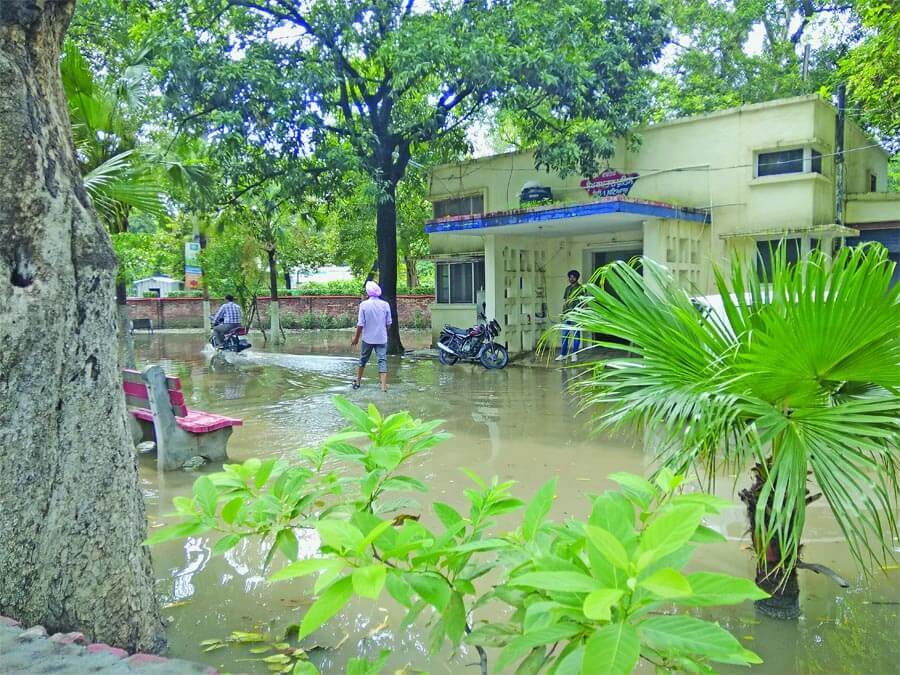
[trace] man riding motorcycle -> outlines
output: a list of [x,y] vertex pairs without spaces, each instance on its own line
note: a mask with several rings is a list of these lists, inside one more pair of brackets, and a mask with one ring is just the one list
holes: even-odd
[[224,344],[224,336],[229,332],[241,326],[242,311],[239,305],[234,302],[234,297],[230,294],[225,296],[226,302],[222,305],[214,316],[212,321],[213,325],[213,339],[216,347],[221,348]]

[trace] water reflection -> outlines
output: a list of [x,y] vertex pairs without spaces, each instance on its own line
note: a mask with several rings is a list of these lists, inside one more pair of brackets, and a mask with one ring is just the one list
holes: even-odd
[[[381,394],[372,376],[358,392],[349,389],[355,367],[347,331],[317,331],[301,336],[290,334],[288,344],[275,351],[254,346],[245,359],[226,368],[211,367],[202,334],[135,336],[139,364],[160,363],[168,373],[180,376],[189,406],[244,419],[229,441],[229,456],[235,462],[253,457],[295,459],[298,448],[313,445],[344,426],[330,404],[337,392],[360,404],[374,403],[387,413],[405,409],[423,419],[443,418],[453,438],[419,460],[409,473],[432,486],[431,498],[464,508],[462,489],[470,485],[458,468],[464,465],[481,474],[519,481],[515,494],[527,499],[546,479],[558,475],[560,488],[552,517],[586,516],[589,496],[612,486],[604,477],[615,471],[647,472],[652,459],[640,440],[626,435],[591,437],[565,385],[577,371],[514,367],[495,372],[463,363],[448,369],[430,360],[391,359],[391,391]],[[204,654],[197,645],[202,639],[227,636],[232,630],[271,630],[280,637],[287,625],[299,622],[311,596],[310,579],[267,585],[264,567],[267,546],[246,540],[223,556],[212,557],[209,537],[198,537],[153,548],[159,592],[165,604],[184,603],[166,610],[172,654],[200,660],[230,672],[268,672],[247,660],[249,653],[230,649]],[[850,589],[838,589],[830,580],[805,572],[802,577],[804,619],[791,624],[756,617],[752,606],[703,610],[702,615],[718,620],[765,660],[760,673],[896,673],[900,650],[896,639],[898,604],[874,604],[900,601],[900,580],[895,567],[868,580],[857,579]],[[443,654],[437,659],[428,658],[428,626],[399,627],[403,612],[386,598],[376,604],[360,601],[315,634],[317,644],[340,649],[314,653],[324,672],[342,672],[344,660],[360,652],[374,658],[383,646],[394,651],[389,668],[411,665],[437,673],[471,672],[472,653]],[[729,542],[705,547],[693,568],[753,577],[753,563],[746,549],[744,510],[737,504],[710,524],[728,536]],[[829,566],[851,579],[854,569],[824,503],[809,507],[805,558]],[[156,472],[154,457],[141,457],[142,481],[151,528],[165,522],[174,496],[187,495],[197,474]],[[316,554],[315,534],[297,530],[304,556]],[[732,501],[733,476],[722,476],[716,491]],[[427,343],[427,334],[403,338],[407,344]]]

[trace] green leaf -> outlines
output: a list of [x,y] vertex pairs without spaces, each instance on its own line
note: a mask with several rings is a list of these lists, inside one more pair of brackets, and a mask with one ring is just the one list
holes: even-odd
[[353,658],[348,661],[346,675],[379,675],[391,653],[390,651],[385,649],[380,652],[378,657],[373,662],[360,658]]
[[588,523],[608,531],[621,542],[628,542],[637,535],[634,528],[634,507],[623,494],[616,492],[607,492],[593,499],[592,510]]
[[408,608],[412,608],[413,604],[413,590],[409,584],[404,580],[401,572],[397,570],[389,570],[386,579],[386,587],[391,596],[400,604]]
[[499,656],[496,666],[496,672],[500,672],[508,665],[536,647],[554,643],[571,637],[581,631],[581,627],[571,624],[559,624],[525,634],[515,638],[506,646]]
[[719,662],[743,665],[761,663],[761,659],[753,653],[743,648],[734,636],[716,624],[687,616],[652,616],[637,626],[642,640],[654,649],[660,652],[702,656]]
[[630,675],[637,663],[640,655],[640,641],[637,631],[628,623],[618,623],[605,626],[590,636],[585,645],[581,668],[581,674],[586,675]]
[[617,589],[599,589],[591,592],[585,599],[583,605],[583,613],[590,619],[597,621],[609,621],[611,618],[611,607],[617,603],[624,594],[624,591]]
[[376,465],[390,471],[394,470],[400,463],[402,459],[402,452],[400,448],[396,446],[380,446],[376,445],[369,448],[369,455]]
[[591,592],[598,589],[598,584],[596,580],[585,574],[574,572],[530,572],[515,577],[509,580],[509,585],[533,588],[541,590],[571,592]]
[[353,583],[350,576],[345,576],[327,588],[309,608],[302,620],[298,636],[301,640],[311,634],[341,610],[353,595]]
[[449,505],[439,502],[433,502],[432,507],[442,524],[448,529],[453,529],[458,525],[463,522],[462,516],[454,509]]
[[704,506],[706,513],[712,515],[720,513],[722,510],[730,508],[734,506],[733,502],[705,493],[685,493],[672,498],[671,505],[695,504]]
[[692,543],[705,544],[726,542],[727,538],[717,531],[704,525],[700,525],[692,536],[689,541]]
[[372,599],[376,599],[380,594],[385,583],[387,567],[379,563],[363,567],[358,568],[353,571],[352,576],[353,590],[360,596]]
[[523,536],[527,542],[532,540],[535,534],[551,509],[556,489],[556,477],[545,483],[538,491],[527,508],[524,517],[523,526]]
[[269,459],[264,461],[256,473],[254,480],[255,487],[258,489],[262,488],[268,480],[272,473],[276,465],[277,460],[273,459]]
[[385,532],[392,527],[394,521],[388,520],[378,522],[366,535],[357,548],[357,552],[361,552],[364,550],[374,542]]
[[410,573],[405,575],[405,581],[427,602],[440,611],[445,611],[450,598],[451,590],[446,581],[441,577],[434,574],[418,573]]
[[454,645],[459,645],[462,639],[466,626],[466,612],[462,597],[458,592],[451,593],[449,601],[443,614],[443,618],[445,622],[447,636]]
[[213,516],[215,515],[218,496],[218,492],[215,486],[208,476],[200,476],[194,483],[192,492],[195,500],[200,507],[203,513],[208,516]]
[[309,558],[291,563],[269,577],[270,582],[279,581],[299,577],[307,576],[324,570],[343,569],[345,564],[342,560],[338,560],[330,558]]
[[306,660],[295,662],[292,673],[294,675],[321,675],[319,670],[311,661]]
[[418,480],[407,476],[395,476],[382,483],[382,490],[408,491],[428,492],[428,488],[425,484]]
[[144,545],[153,545],[174,539],[178,539],[202,533],[209,529],[203,522],[195,521],[182,522],[156,530],[153,534],[146,539]]
[[565,652],[561,653],[555,665],[555,669],[551,671],[553,675],[580,675],[582,667],[582,663],[584,654],[584,646],[579,646],[567,654]]
[[235,534],[229,534],[220,538],[215,544],[213,548],[213,555],[220,555],[231,549],[240,542],[242,536]]
[[498,648],[506,646],[509,642],[520,634],[517,625],[510,623],[488,623],[477,627],[464,639],[467,644]]
[[588,524],[585,529],[587,537],[600,553],[614,565],[620,569],[627,570],[629,566],[629,557],[623,546],[616,537],[606,530]]
[[663,568],[645,579],[638,582],[638,585],[663,598],[679,598],[687,596],[691,594],[692,590],[691,586],[686,577],[679,572],[671,568]]
[[315,525],[320,537],[322,543],[336,550],[358,550],[358,547],[364,539],[362,532],[349,522],[329,519],[330,520],[320,520]]
[[274,544],[274,548],[281,551],[288,560],[296,560],[298,553],[298,542],[292,528],[289,527],[279,530],[276,536]]
[[616,472],[608,476],[609,479],[620,485],[625,496],[634,503],[644,509],[647,509],[650,503],[657,493],[656,488],[648,481],[642,477],[637,475],[624,472]]
[[370,418],[364,410],[352,403],[342,396],[336,396],[332,399],[336,408],[341,415],[350,422],[353,427],[358,431],[368,434],[372,429],[372,424]]
[[223,521],[228,524],[233,524],[235,521],[240,510],[244,503],[244,499],[241,497],[235,497],[228,501],[223,507],[221,511],[221,516]]
[[757,587],[753,580],[723,574],[704,572],[690,574],[687,578],[692,590],[691,596],[679,600],[680,605],[692,606],[732,605],[748,600],[757,600],[769,597],[768,593]]
[[681,505],[673,507],[654,518],[650,525],[643,531],[637,553],[637,566],[640,571],[656,560],[676,551],[686,544],[694,534],[705,512],[704,508],[699,505]]

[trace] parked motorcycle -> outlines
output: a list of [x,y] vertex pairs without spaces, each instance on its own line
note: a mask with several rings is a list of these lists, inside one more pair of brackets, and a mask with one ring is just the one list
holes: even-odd
[[223,337],[223,343],[221,346],[216,344],[215,335],[211,335],[209,341],[214,349],[239,353],[251,347],[251,343],[242,337],[248,334],[248,329],[239,325],[238,327],[226,333]]
[[502,332],[499,323],[494,319],[487,321],[485,315],[480,315],[478,325],[468,329],[459,328],[447,325],[443,328],[437,345],[440,362],[444,365],[452,366],[459,361],[474,362],[480,362],[486,369],[501,369],[505,367],[510,359],[507,349],[493,340]]

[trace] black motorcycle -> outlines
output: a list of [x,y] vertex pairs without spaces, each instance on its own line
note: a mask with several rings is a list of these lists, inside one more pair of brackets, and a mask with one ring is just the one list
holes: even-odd
[[216,343],[214,334],[210,336],[210,343],[214,349],[239,353],[251,347],[251,343],[242,337],[248,334],[248,328],[239,326],[224,334],[223,339],[223,343],[221,346]]
[[493,340],[502,332],[499,324],[494,318],[489,321],[481,315],[479,324],[469,329],[463,329],[447,325],[443,328],[437,345],[440,363],[451,366],[459,361],[474,362],[480,362],[486,369],[501,369],[505,367],[510,359],[507,349]]

